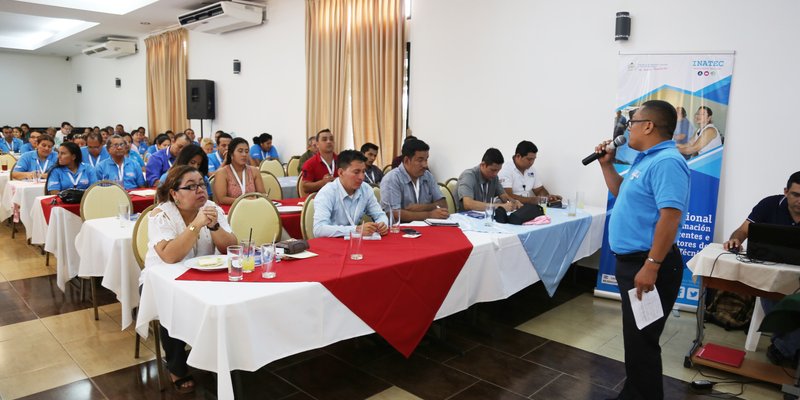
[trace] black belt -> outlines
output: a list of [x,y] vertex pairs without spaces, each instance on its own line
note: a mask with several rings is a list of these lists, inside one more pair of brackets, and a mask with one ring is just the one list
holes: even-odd
[[[617,260],[622,261],[630,261],[645,260],[648,258],[650,250],[642,251],[624,254],[620,254],[614,253]],[[673,244],[668,255],[672,252],[679,252],[677,244]]]

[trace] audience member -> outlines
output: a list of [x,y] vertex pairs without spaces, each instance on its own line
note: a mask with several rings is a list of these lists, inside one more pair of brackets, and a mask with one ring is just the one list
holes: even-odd
[[22,132],[22,138],[25,143],[28,143],[31,131],[28,123],[23,123],[19,125]]
[[120,135],[118,136],[122,136],[123,133],[126,133],[122,124],[117,124],[114,129],[113,134]]
[[89,165],[82,163],[82,153],[79,147],[75,143],[65,142],[59,148],[57,162],[57,166],[51,170],[49,178],[47,182],[47,190],[49,194],[54,195],[65,189],[86,189],[95,182],[97,181],[95,170]]
[[146,164],[142,158],[137,151],[132,148],[132,134],[124,132],[120,135],[125,142],[126,146],[126,157],[131,159],[139,165],[141,169],[144,169]]
[[131,145],[132,149],[138,153],[143,158],[147,150],[147,141],[144,132],[144,128],[141,127],[131,132],[132,138],[133,140]]
[[54,140],[55,146],[59,146],[65,140],[66,136],[70,134],[72,129],[72,125],[68,122],[61,122],[61,129],[55,133]]
[[20,153],[24,153],[35,150],[38,144],[38,140],[41,135],[40,131],[31,131],[28,138],[28,142],[23,144],[22,149],[21,147]]
[[[370,236],[376,232],[384,236],[388,231],[388,221],[379,204],[370,185],[363,181],[366,167],[366,156],[354,150],[345,150],[339,154],[337,159],[338,177],[332,183],[321,188],[314,199],[314,218],[313,229],[315,237],[338,237],[345,236],[354,230],[360,232],[365,236]],[[365,214],[372,218],[373,222],[361,222]]]
[[[561,196],[555,195],[551,195],[544,186],[538,173],[533,165],[536,159],[538,152],[538,147],[530,141],[524,140],[517,145],[513,159],[513,163],[505,163],[499,174],[499,179],[502,186],[506,193],[512,198],[524,203],[536,204],[538,196],[547,196],[549,201],[561,200]],[[531,196],[531,191],[535,195]]]
[[[208,197],[212,199],[212,188],[209,182],[208,175],[208,159],[205,153],[198,145],[190,144],[183,148],[177,158],[172,168],[173,170],[176,166],[185,165],[190,166],[198,170],[203,176],[204,183],[206,186]],[[161,183],[165,182],[165,180],[169,171],[167,171],[160,178]]]
[[303,164],[302,171],[302,188],[305,193],[310,194],[318,191],[326,184],[334,180],[338,175],[338,170],[336,167],[336,161],[338,156],[334,152],[334,139],[333,135],[329,129],[323,129],[317,133],[316,139],[319,152],[310,158]]
[[318,151],[317,146],[316,136],[312,136],[307,139],[307,151],[300,156],[298,163],[297,171],[299,174],[302,170],[302,167],[307,160],[315,155]]
[[108,152],[99,134],[92,133],[88,135],[86,147],[82,149],[82,156],[83,162],[89,164],[92,168],[97,169],[100,162],[110,157]]
[[258,145],[251,146],[250,158],[252,161],[252,165],[259,166],[262,161],[267,160],[279,160],[279,155],[276,147],[272,145],[272,135],[263,132],[259,137]]
[[191,144],[195,144],[199,146],[200,144],[196,139],[194,130],[190,128],[186,128],[183,133],[185,134],[190,141]]
[[174,141],[166,149],[157,151],[149,157],[146,167],[146,177],[148,182],[148,186],[158,186],[161,175],[171,167],[179,153],[186,145],[190,144],[189,138],[183,133],[176,135]]
[[218,204],[232,204],[241,194],[256,192],[266,194],[258,167],[248,165],[248,144],[246,140],[242,138],[235,138],[230,143],[226,159],[226,166],[219,170],[215,175],[213,191]]
[[372,143],[368,142],[361,146],[361,151],[367,159],[366,164],[365,176],[367,183],[373,186],[378,186],[383,178],[382,170],[374,164],[378,154],[379,147]]
[[126,143],[120,135],[113,135],[107,143],[107,147],[110,157],[100,162],[97,168],[97,175],[99,180],[109,180],[116,181],[127,190],[146,187],[146,183],[142,171],[141,166],[135,161],[127,156],[128,152]]
[[213,176],[215,173],[225,165],[224,161],[226,160],[229,146],[232,140],[232,138],[230,134],[220,131],[216,138],[216,151],[208,155],[209,163],[208,168],[209,174]]
[[[401,151],[401,154],[394,158],[392,162],[392,168],[397,168],[403,161],[405,157]],[[418,140],[415,136],[411,135],[407,135],[405,139],[404,140],[404,144],[409,141],[412,140]]]
[[22,154],[18,160],[11,174],[11,179],[17,180],[32,179],[38,174],[41,178],[46,178],[48,173],[57,163],[58,154],[53,151],[54,140],[49,136],[43,135],[39,137],[36,151],[33,151]]
[[449,214],[446,200],[442,194],[434,177],[427,167],[430,148],[424,141],[414,139],[405,141],[402,148],[403,161],[401,165],[389,171],[383,178],[380,185],[381,191],[381,202],[393,209],[401,208],[400,216],[402,221],[415,221],[430,218],[447,218]]
[[510,197],[502,188],[498,175],[505,160],[500,151],[494,148],[489,148],[484,154],[481,163],[477,166],[466,170],[459,176],[457,191],[459,200],[464,210],[484,211],[488,203],[494,203],[495,196],[505,203],[497,205],[509,211],[517,209],[522,205],[519,201]]
[[200,145],[204,152],[209,155],[214,152],[215,146],[214,141],[210,138],[202,138],[200,142]]
[[0,142],[0,152],[7,153],[20,153],[23,145],[23,141],[19,138],[15,137],[12,128],[9,126],[3,126],[2,130],[3,138]]

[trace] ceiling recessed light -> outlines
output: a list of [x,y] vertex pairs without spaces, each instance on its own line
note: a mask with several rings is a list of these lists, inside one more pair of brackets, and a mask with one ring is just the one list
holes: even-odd
[[153,3],[158,0],[124,0],[126,1],[116,0],[112,1],[106,0],[17,0],[15,1],[58,7],[68,8],[89,11],[119,15],[123,15]]

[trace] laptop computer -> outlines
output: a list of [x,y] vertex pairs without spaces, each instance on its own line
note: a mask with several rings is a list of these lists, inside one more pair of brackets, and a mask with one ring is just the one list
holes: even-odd
[[752,259],[766,261],[789,264],[800,265],[800,227],[796,226],[781,225],[758,223],[749,223],[748,236],[747,256]]

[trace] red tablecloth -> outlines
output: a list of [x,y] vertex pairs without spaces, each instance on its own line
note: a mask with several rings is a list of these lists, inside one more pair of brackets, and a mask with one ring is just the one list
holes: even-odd
[[[407,357],[411,354],[429,327],[454,281],[471,253],[472,245],[458,228],[440,227],[417,228],[422,232],[422,237],[415,239],[402,238],[401,234],[389,234],[379,241],[363,241],[362,246],[363,260],[353,261],[347,257],[349,242],[339,238],[320,238],[310,240],[311,250],[320,256],[309,259],[283,261],[276,265],[277,278],[269,280],[262,279],[259,272],[245,274],[244,282],[320,282],[356,315]],[[202,272],[191,269],[176,279],[181,280],[227,281],[227,271]]]
[[[72,204],[64,204],[56,195],[55,197],[42,199],[41,202],[46,223],[49,224],[50,215],[53,207],[61,207],[71,212],[76,215],[80,216],[80,203]],[[139,213],[143,211],[148,207],[154,203],[154,199],[151,195],[146,197],[135,195],[130,195],[133,207],[133,213]]]
[[[301,212],[297,211],[298,212],[280,213],[280,216],[283,227],[292,238],[302,239],[301,223],[300,216]],[[305,198],[290,198],[288,199],[277,200],[284,206],[297,206],[299,202],[303,201]],[[220,205],[227,216],[231,205]]]

